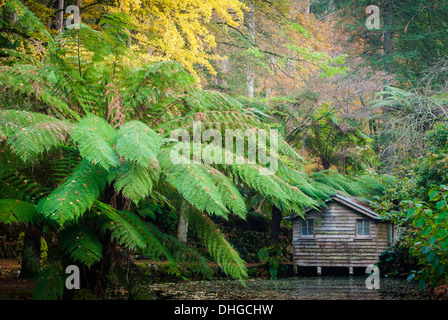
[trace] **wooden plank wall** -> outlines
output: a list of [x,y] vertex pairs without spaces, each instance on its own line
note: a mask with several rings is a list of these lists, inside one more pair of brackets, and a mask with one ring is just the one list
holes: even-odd
[[[314,237],[301,237],[300,232],[300,228],[302,219],[298,218],[293,221],[293,264],[299,266],[314,266],[327,267],[331,266],[346,267],[365,267],[377,262],[380,254],[385,251],[388,245],[388,231],[387,224],[370,218],[354,210],[336,202],[329,202],[327,207],[320,212],[315,210],[311,211],[307,214],[307,218],[314,219]],[[369,219],[370,223],[370,236],[361,238],[356,236],[356,219]]]

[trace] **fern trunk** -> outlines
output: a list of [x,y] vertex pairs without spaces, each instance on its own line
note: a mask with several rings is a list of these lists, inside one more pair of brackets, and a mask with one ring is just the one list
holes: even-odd
[[31,278],[35,276],[39,272],[40,266],[41,240],[41,231],[36,227],[32,225],[27,225],[25,230],[24,245],[22,255],[22,259],[20,275],[21,278]]
[[94,265],[90,268],[86,269],[86,278],[88,282],[88,287],[94,295],[104,300],[106,299],[106,294],[105,292],[107,284],[107,278],[113,266],[116,249],[112,239],[109,233],[105,233],[101,238],[102,248],[102,260],[98,263]]
[[281,209],[280,209],[274,205],[272,207],[271,229],[271,234],[270,241],[271,245],[277,244],[279,239],[281,223],[283,216]]
[[186,200],[182,199],[180,208],[179,213],[179,220],[177,232],[177,236],[178,240],[184,243],[188,242],[187,241],[188,235],[188,221],[189,205]]

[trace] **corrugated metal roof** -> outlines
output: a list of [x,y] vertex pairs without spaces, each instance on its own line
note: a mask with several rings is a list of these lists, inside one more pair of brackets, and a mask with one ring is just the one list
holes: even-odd
[[[336,201],[349,207],[373,219],[378,220],[383,220],[383,218],[379,215],[370,209],[369,205],[364,205],[362,202],[370,203],[370,201],[364,199],[361,202],[359,199],[346,197],[335,194],[328,197],[330,198],[326,200],[325,203],[332,201]],[[299,214],[293,214],[284,218],[286,220],[292,220],[301,217]],[[312,210],[317,210],[313,208],[308,208],[303,211],[306,213]]]

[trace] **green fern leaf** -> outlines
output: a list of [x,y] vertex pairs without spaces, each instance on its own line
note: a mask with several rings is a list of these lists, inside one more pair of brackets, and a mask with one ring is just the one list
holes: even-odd
[[123,211],[118,211],[114,209],[110,206],[106,204],[99,201],[96,201],[93,209],[96,213],[104,216],[104,218],[100,220],[101,229],[104,231],[107,230],[111,231],[111,237],[117,241],[117,243],[123,246],[134,250],[140,248],[145,248],[146,244],[144,239],[139,232],[134,226],[132,222],[129,218],[127,213]]
[[64,290],[64,286],[66,275],[63,271],[62,267],[58,264],[51,264],[45,266],[37,275],[34,283],[33,292],[33,300],[61,300]]
[[178,273],[178,267],[176,262],[171,255],[170,251],[161,242],[162,236],[159,230],[155,227],[144,222],[134,213],[126,211],[117,211],[110,206],[101,202],[96,201],[93,209],[100,217],[99,223],[103,231],[107,230],[111,231],[111,236],[121,245],[127,248],[138,251],[151,256],[155,259],[165,258],[169,269],[173,272]]
[[208,172],[204,170],[202,165],[190,164],[174,164],[170,158],[170,152],[167,150],[163,150],[159,156],[160,165],[165,174],[167,182],[174,187],[183,197],[187,201],[196,208],[201,211],[203,211],[220,216],[227,219],[228,210],[225,205],[225,202],[218,190],[213,179]]
[[241,258],[238,253],[227,240],[222,232],[215,226],[210,217],[203,213],[201,213],[195,210],[192,210],[189,215],[189,221],[196,229],[199,237],[207,248],[210,254],[226,274],[238,279],[244,284],[244,279],[248,278],[247,269],[244,262]]
[[85,211],[89,209],[105,187],[107,180],[107,171],[83,159],[73,172],[61,186],[56,189],[49,195],[38,202],[37,211],[42,214],[51,221],[57,222],[58,224],[63,225],[67,222],[74,222],[83,215]]
[[102,246],[99,240],[93,231],[84,225],[76,225],[64,229],[59,232],[58,241],[58,245],[75,260],[84,264],[89,267],[101,260],[102,256]]
[[44,123],[40,123],[24,128],[9,139],[7,144],[10,144],[12,150],[22,161],[27,162],[33,161],[39,154],[65,142],[68,136],[68,132],[71,125],[67,122],[55,119],[51,119],[51,122]]
[[36,211],[36,206],[28,202],[23,201],[15,199],[0,199],[0,222],[5,224],[16,223],[35,223],[38,218]]
[[218,191],[221,195],[223,201],[227,208],[232,211],[232,213],[244,219],[246,218],[247,212],[247,208],[244,199],[238,189],[230,178],[220,171],[212,167],[207,167],[203,169],[208,172],[214,179]]
[[118,137],[116,145],[118,154],[128,161],[134,162],[144,167],[153,166],[157,161],[157,154],[159,153],[160,145],[160,138],[158,134],[144,124],[138,121],[132,121],[124,124],[118,131]]
[[81,156],[94,164],[98,164],[99,165],[107,170],[111,167],[116,167],[120,165],[118,157],[112,145],[115,141],[115,132],[112,126],[102,119],[96,116],[89,116],[78,122],[71,131],[71,135],[73,140],[78,143],[78,146]]
[[122,191],[123,195],[128,198],[132,200],[136,204],[150,194],[153,188],[153,180],[157,180],[157,175],[149,169],[139,164],[130,162],[126,162],[114,171],[114,175],[116,175],[116,179],[114,183],[114,188],[118,191]]

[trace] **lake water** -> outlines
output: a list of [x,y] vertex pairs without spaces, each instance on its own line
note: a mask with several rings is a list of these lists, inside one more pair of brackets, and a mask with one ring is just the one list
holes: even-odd
[[318,277],[302,277],[282,278],[277,280],[261,279],[250,279],[246,281],[246,286],[235,280],[190,281],[167,283],[157,283],[150,286],[159,293],[160,298],[179,300],[187,299],[192,300],[236,300],[240,299],[249,300],[267,299],[274,300],[402,300],[425,299],[424,292],[413,283],[407,283],[406,280],[393,278],[380,278],[380,289],[367,289],[365,282],[367,277],[359,276],[322,276]]

